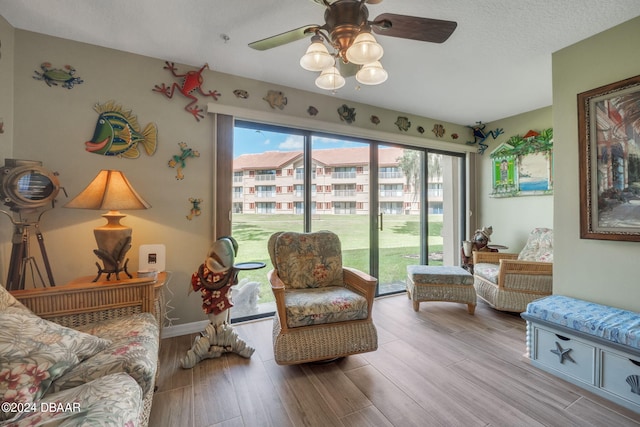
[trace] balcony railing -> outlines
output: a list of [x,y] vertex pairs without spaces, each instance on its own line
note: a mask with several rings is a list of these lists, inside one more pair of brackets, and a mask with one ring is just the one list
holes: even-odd
[[403,191],[401,190],[381,190],[380,193],[380,197],[403,197],[404,195]]
[[404,176],[402,172],[380,172],[379,177],[381,179],[390,179],[403,178]]
[[257,174],[259,175],[255,175],[255,180],[258,181],[275,181],[276,177],[275,175],[263,175]]
[[333,172],[331,176],[335,179],[355,179],[356,177],[356,172]]
[[276,196],[276,192],[274,191],[259,191],[255,192],[255,197],[260,198],[271,198]]
[[353,189],[349,189],[351,190],[335,190],[333,191],[333,195],[336,197],[352,197],[356,195],[356,191]]

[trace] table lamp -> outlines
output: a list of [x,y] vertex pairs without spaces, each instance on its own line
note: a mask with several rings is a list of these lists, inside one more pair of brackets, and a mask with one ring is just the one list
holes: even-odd
[[104,268],[97,261],[98,274],[93,281],[97,281],[103,273],[107,274],[108,281],[114,273],[117,281],[122,270],[129,278],[133,277],[127,270],[128,259],[124,260],[125,255],[131,246],[131,239],[132,229],[120,223],[120,219],[127,215],[120,214],[119,210],[136,209],[146,209],[152,207],[141,198],[121,171],[113,170],[101,170],[89,185],[79,194],[64,206],[68,208],[92,209],[109,211],[102,215],[108,223],[93,230],[98,247],[94,252],[103,262]]

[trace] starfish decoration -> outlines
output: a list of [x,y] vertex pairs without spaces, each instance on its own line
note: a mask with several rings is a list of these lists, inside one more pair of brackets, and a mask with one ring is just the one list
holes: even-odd
[[567,349],[563,349],[560,343],[556,342],[556,349],[549,350],[554,354],[558,355],[560,363],[563,364],[565,360],[565,359],[570,361],[574,363],[576,363],[569,354],[572,350],[571,348]]

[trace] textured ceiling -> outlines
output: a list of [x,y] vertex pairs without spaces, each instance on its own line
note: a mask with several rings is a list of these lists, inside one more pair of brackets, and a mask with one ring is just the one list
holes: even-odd
[[[370,19],[385,12],[456,21],[459,25],[449,40],[441,45],[381,36],[376,37],[386,51],[381,61],[389,73],[389,80],[378,86],[359,88],[353,77],[335,96],[345,99],[464,125],[479,121],[488,122],[552,104],[551,53],[640,15],[640,0],[386,0],[369,6]],[[13,27],[199,67],[207,61],[213,70],[314,92],[327,93],[314,86],[315,74],[302,69],[297,63],[309,44],[306,39],[261,52],[247,47],[248,43],[309,24],[323,24],[324,8],[313,0],[32,0],[26,1],[0,0],[0,13]]]

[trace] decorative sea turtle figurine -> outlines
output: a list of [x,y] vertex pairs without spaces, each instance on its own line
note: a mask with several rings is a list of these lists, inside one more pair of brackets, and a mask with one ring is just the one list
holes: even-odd
[[410,128],[411,124],[411,123],[407,117],[401,116],[399,116],[394,124],[398,127],[398,129],[402,131],[406,131]]
[[69,65],[65,65],[63,69],[52,68],[51,63],[45,62],[40,65],[42,72],[35,71],[34,79],[44,81],[49,87],[58,85],[58,83],[62,83],[62,87],[69,89],[73,88],[74,85],[83,83],[83,80],[78,77],[74,77],[76,69]]

